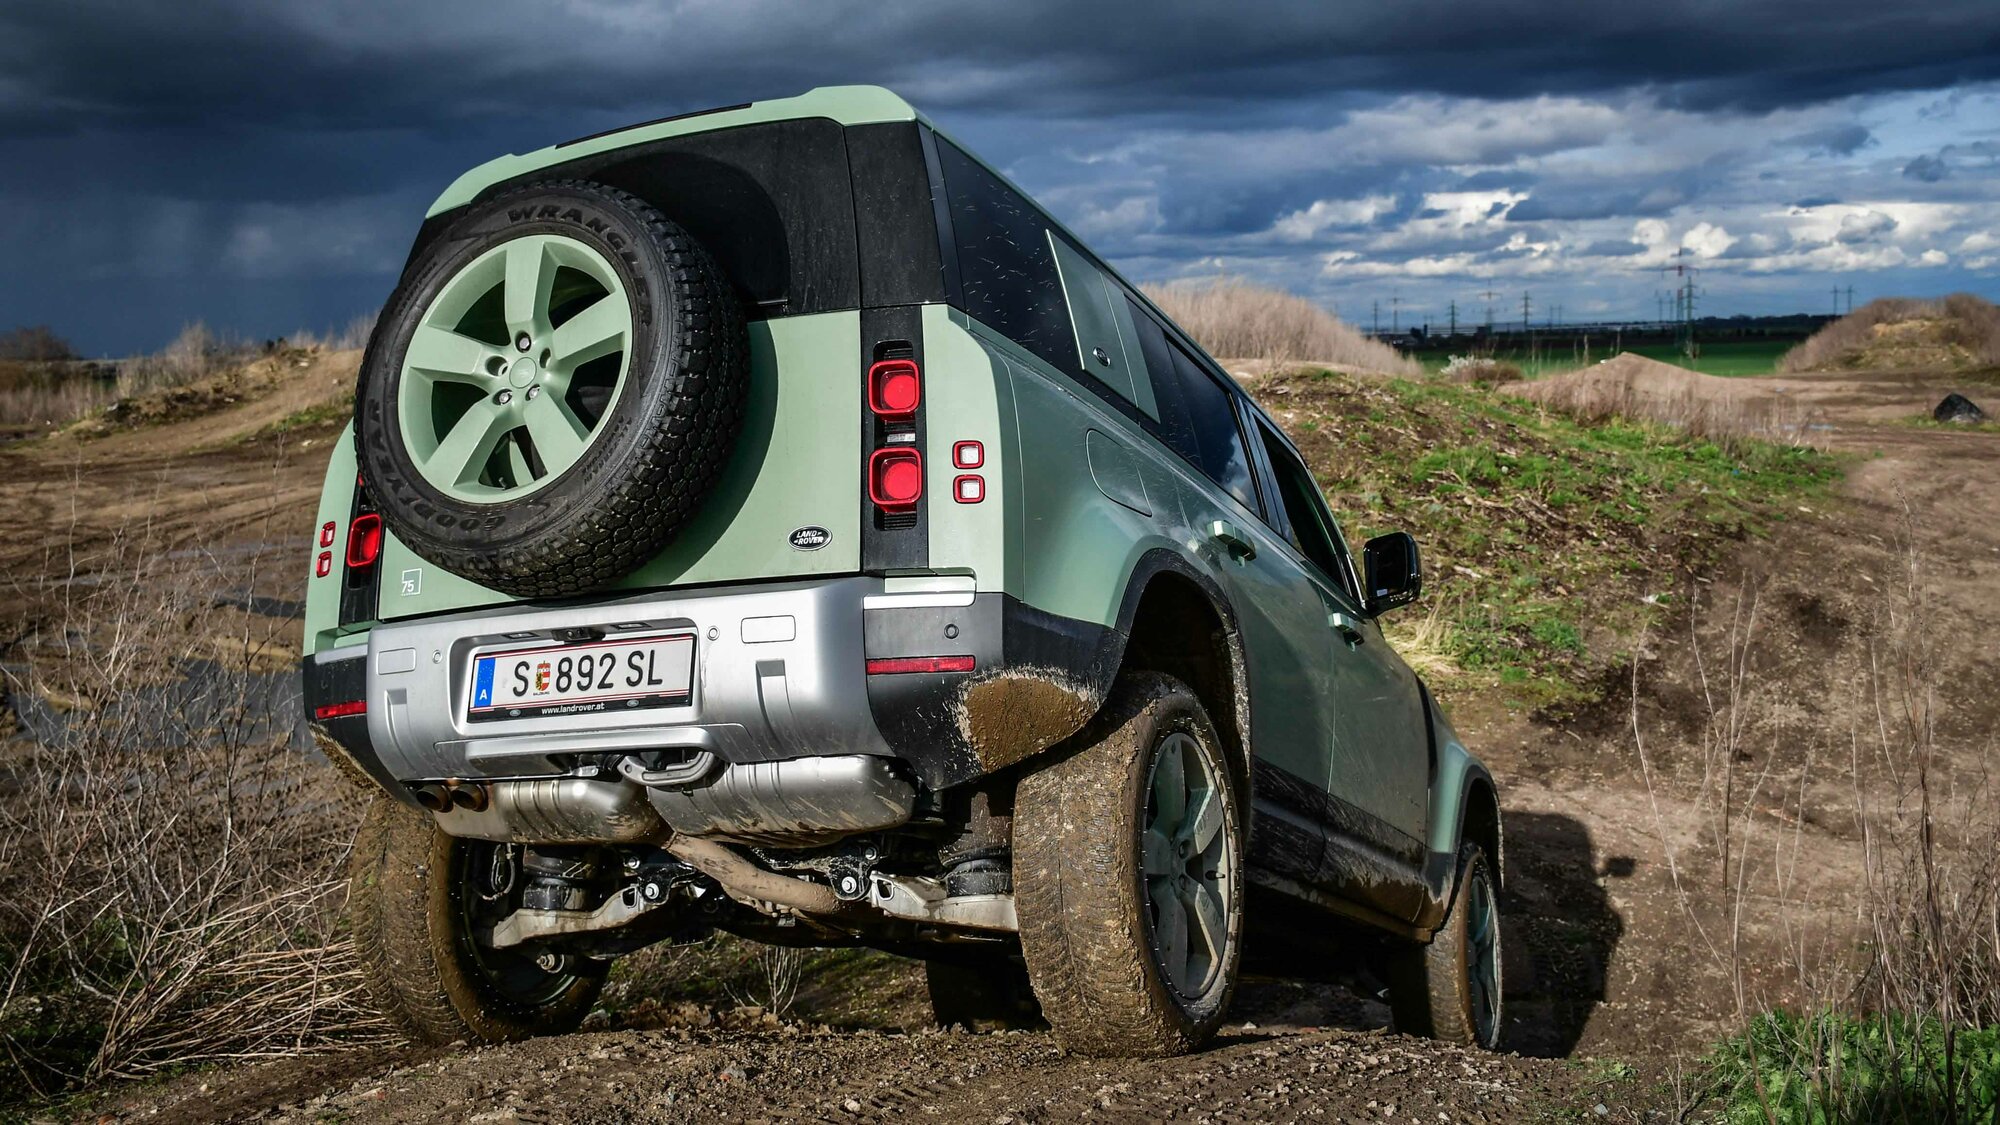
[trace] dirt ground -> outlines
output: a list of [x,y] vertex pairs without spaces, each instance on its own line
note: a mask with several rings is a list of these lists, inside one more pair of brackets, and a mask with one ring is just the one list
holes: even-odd
[[[1858,846],[1845,773],[1813,764],[1845,760],[1873,715],[1866,669],[1891,631],[1911,556],[1933,630],[1940,740],[1968,770],[1999,728],[2000,436],[1909,425],[1951,389],[1992,407],[1995,388],[1917,372],[1869,372],[1735,381],[1811,411],[1829,448],[1852,457],[1833,497],[1801,504],[1779,539],[1745,542],[1734,558],[1667,591],[1684,609],[1607,679],[1604,703],[1558,719],[1514,711],[1487,697],[1446,698],[1467,741],[1488,760],[1501,785],[1507,823],[1509,1055],[1475,1054],[1386,1033],[1387,1009],[1368,995],[1263,981],[1246,985],[1223,1039],[1191,1060],[1107,1063],[1062,1055],[1047,1035],[881,1034],[799,1026],[685,1026],[592,1033],[472,1051],[333,1054],[192,1075],[147,1088],[106,1109],[115,1118],[400,1121],[860,1120],[909,1115],[976,1121],[1139,1120],[1641,1120],[1672,1111],[1676,1064],[1730,1026],[1742,980],[1748,1004],[1800,1001],[1803,964],[1848,950]],[[116,537],[143,526],[201,552],[241,554],[251,592],[280,600],[297,597],[291,572],[309,535],[330,424],[272,434],[268,427],[337,392],[352,373],[351,353],[276,372],[264,396],[213,414],[82,440],[64,437],[0,452],[0,621]],[[1809,861],[1741,868],[1763,915],[1736,920],[1715,881],[1710,809],[1698,773],[1727,668],[1743,669],[1730,710],[1745,729],[1740,751],[1772,777],[1767,851]]]

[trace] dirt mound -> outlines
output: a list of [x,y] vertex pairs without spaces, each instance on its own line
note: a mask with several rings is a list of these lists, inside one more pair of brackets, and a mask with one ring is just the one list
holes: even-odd
[[1674,426],[1698,435],[1719,438],[1751,437],[1791,444],[1812,444],[1815,414],[1769,384],[1707,375],[1627,352],[1595,365],[1508,388],[1508,392],[1590,422],[1614,416]]
[[1972,294],[1961,293],[1934,300],[1883,297],[1827,325],[1780,359],[1779,370],[1789,373],[1855,369],[1957,371],[2000,367],[2000,307]]
[[349,409],[360,356],[359,350],[327,351],[285,348],[193,382],[121,399],[64,430],[59,438],[80,441],[139,437],[155,451],[204,449],[344,419]]

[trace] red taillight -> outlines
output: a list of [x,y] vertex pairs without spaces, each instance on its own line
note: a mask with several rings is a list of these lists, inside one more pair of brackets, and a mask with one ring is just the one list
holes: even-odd
[[871,366],[868,375],[868,402],[872,412],[886,419],[908,419],[914,416],[921,398],[921,377],[917,365],[909,359],[892,359],[877,362]]
[[318,545],[322,548],[330,548],[336,539],[337,525],[334,521],[328,521],[320,529],[318,540]]
[[922,495],[923,473],[921,458],[916,450],[904,447],[890,447],[877,450],[870,456],[868,478],[869,495],[872,502],[886,511],[903,511],[913,508]]
[[965,673],[975,670],[975,658],[969,655],[961,656],[935,656],[870,659],[866,661],[866,671],[868,675],[914,673]]
[[347,542],[346,561],[350,568],[366,567],[375,563],[381,552],[383,541],[383,531],[380,515],[367,513],[356,517],[350,525]]
[[316,559],[315,566],[315,576],[321,578],[329,577],[332,570],[332,553],[328,551],[320,551]]
[[322,705],[315,708],[313,714],[315,721],[364,714],[366,710],[365,699],[346,702]]

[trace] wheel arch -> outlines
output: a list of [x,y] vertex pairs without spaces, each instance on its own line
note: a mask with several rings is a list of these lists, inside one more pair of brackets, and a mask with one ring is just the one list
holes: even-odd
[[[1185,682],[1202,703],[1216,729],[1239,792],[1247,799],[1250,791],[1250,699],[1240,627],[1234,608],[1219,584],[1181,556],[1161,547],[1141,555],[1128,579],[1119,617],[1119,634],[1126,639],[1113,677],[1135,670],[1159,671]],[[1208,637],[1206,645],[1189,645],[1190,637]]]

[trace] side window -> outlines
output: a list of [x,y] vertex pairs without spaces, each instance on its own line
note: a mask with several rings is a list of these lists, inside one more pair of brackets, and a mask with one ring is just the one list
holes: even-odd
[[948,199],[965,312],[1065,372],[1077,371],[1077,348],[1046,224],[1039,210],[959,149],[940,138],[938,153]]
[[1169,427],[1165,436],[1186,457],[1190,451],[1177,443],[1191,440],[1194,463],[1211,479],[1253,511],[1261,511],[1233,400],[1229,392],[1183,351],[1169,343],[1184,416],[1179,427]]
[[1316,482],[1286,443],[1260,420],[1258,424],[1291,530],[1291,541],[1303,555],[1321,570],[1326,578],[1342,589],[1352,593],[1343,563],[1344,553]]
[[1156,422],[1161,418],[1151,382],[1141,368],[1142,357],[1135,340],[1136,328],[1129,306],[1129,299],[1080,251],[1052,231],[1050,235],[1074,327],[1080,369],[1087,376]]

